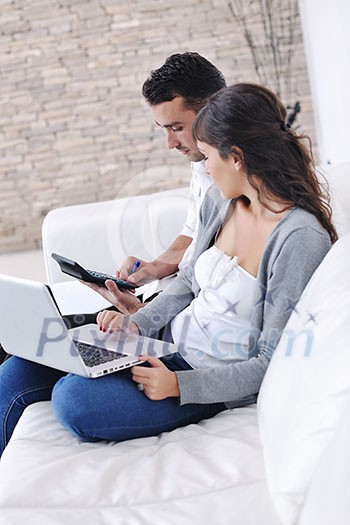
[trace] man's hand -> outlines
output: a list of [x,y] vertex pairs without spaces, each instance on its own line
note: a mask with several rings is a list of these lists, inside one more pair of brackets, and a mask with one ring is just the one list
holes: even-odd
[[117,285],[111,280],[105,280],[105,286],[101,286],[93,283],[81,282],[92,289],[98,293],[113,305],[121,312],[127,315],[134,313],[144,306],[134,293],[126,289],[119,289]]
[[128,317],[121,313],[108,310],[100,311],[97,317],[97,323],[100,330],[104,332],[114,332],[112,331],[129,333],[134,332],[139,333],[138,327],[134,322],[130,321]]
[[152,367],[136,366],[131,368],[133,381],[144,386],[144,392],[150,400],[161,400],[170,397],[179,397],[180,394],[177,377],[175,372],[169,370],[160,359],[145,355],[138,358],[141,360],[150,364]]
[[[130,255],[127,259],[122,262],[119,269],[116,273],[117,277],[121,279],[126,280],[135,285],[140,286],[153,281],[156,279],[160,278],[159,269],[159,264],[156,262],[158,261],[146,262]],[[138,262],[140,263],[136,271],[133,271],[134,266]]]
[[[130,255],[125,261],[123,261],[117,273],[118,277],[138,286],[141,286],[151,281],[165,277],[177,272],[179,264],[187,247],[191,244],[192,238],[183,235],[179,235],[166,251],[161,254],[158,258],[150,262],[146,262]],[[134,273],[134,266],[139,260],[140,264]]]

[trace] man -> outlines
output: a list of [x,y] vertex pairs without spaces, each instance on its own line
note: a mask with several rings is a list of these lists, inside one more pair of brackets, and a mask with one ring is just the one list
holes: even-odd
[[203,199],[205,192],[212,182],[204,170],[203,154],[198,150],[197,145],[192,135],[192,126],[195,116],[213,93],[226,86],[225,80],[222,74],[216,67],[197,53],[187,53],[171,55],[160,68],[152,72],[150,76],[145,82],[142,89],[142,93],[150,107],[154,122],[166,132],[166,142],[168,149],[176,149],[190,160],[192,173],[190,192],[190,200],[187,218],[182,231],[171,246],[159,257],[155,260],[147,263],[143,261],[135,273],[130,275],[137,258],[130,257],[120,266],[120,276],[135,284],[143,283],[155,279],[159,279],[176,272],[186,250],[186,259],[190,258],[187,248],[192,244],[197,232],[200,205]]
[[[190,197],[187,217],[182,231],[169,248],[156,259],[150,262],[141,261],[136,257],[130,256],[122,263],[117,274],[120,278],[129,280],[133,284],[141,285],[148,282],[161,279],[174,273],[181,267],[185,267],[190,259],[197,233],[199,218],[199,210],[206,191],[212,183],[210,177],[205,173],[203,155],[198,149],[192,134],[192,126],[195,116],[206,103],[209,97],[227,84],[221,72],[206,59],[197,53],[191,52],[174,54],[167,58],[164,64],[159,68],[153,71],[142,87],[142,93],[149,105],[155,123],[165,131],[167,148],[176,149],[191,161],[192,177],[190,187]],[[119,309],[122,298],[126,308],[125,313],[132,313],[133,309],[140,306],[131,295],[120,291],[112,281],[107,281],[106,287],[89,286],[95,290],[114,305],[118,304]],[[132,272],[139,260],[137,271]]]

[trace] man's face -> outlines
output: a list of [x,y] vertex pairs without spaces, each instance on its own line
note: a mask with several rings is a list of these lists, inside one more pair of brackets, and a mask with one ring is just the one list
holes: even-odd
[[192,134],[192,125],[195,118],[196,114],[192,109],[185,108],[183,97],[175,97],[173,100],[161,103],[150,107],[155,123],[166,131],[166,144],[169,149],[176,149],[181,153],[187,156],[190,161],[198,162],[204,158],[203,154],[198,150],[197,144]]

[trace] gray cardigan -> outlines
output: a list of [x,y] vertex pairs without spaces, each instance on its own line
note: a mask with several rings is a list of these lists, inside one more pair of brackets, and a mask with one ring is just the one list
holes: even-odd
[[[253,402],[255,400],[268,365],[283,330],[294,307],[311,276],[331,246],[329,235],[313,215],[299,208],[294,208],[279,222],[268,239],[260,263],[257,278],[256,298],[251,318],[251,332],[248,351],[248,360],[216,367],[176,372],[180,391],[180,404],[224,402],[228,408]],[[194,254],[191,264],[157,297],[146,306],[129,318],[137,324],[141,334],[150,336],[164,326],[190,303],[199,294],[199,287],[194,275],[194,264],[199,255],[209,247],[226,214],[231,201],[221,199],[218,189],[214,186],[208,190],[201,209],[199,230]]]

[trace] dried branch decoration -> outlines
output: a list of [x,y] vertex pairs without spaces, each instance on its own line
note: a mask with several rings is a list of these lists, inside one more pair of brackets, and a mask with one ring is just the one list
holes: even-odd
[[[295,38],[298,21],[298,0],[230,0],[229,8],[235,20],[242,29],[244,37],[250,50],[256,73],[260,83],[268,87],[276,93],[290,110],[287,123],[292,125],[297,115],[300,111],[300,102],[292,103],[292,99],[295,95],[295,89],[293,89],[292,62],[295,49]],[[254,35],[254,29],[258,25],[263,28],[263,32]]]

